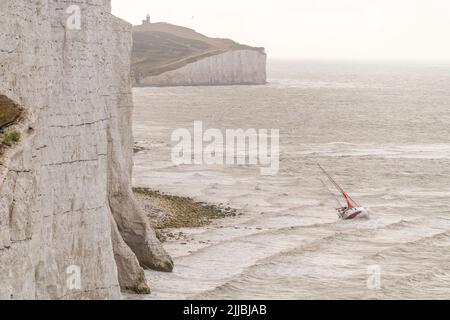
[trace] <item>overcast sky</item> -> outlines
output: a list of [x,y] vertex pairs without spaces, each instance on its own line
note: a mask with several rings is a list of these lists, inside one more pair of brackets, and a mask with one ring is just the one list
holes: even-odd
[[241,43],[257,46],[265,46],[271,58],[320,59],[370,59],[405,60],[450,60],[450,0],[220,0],[112,0],[114,14],[134,24],[140,24],[146,14],[150,12],[153,22],[162,21],[189,27],[209,36],[231,38]]

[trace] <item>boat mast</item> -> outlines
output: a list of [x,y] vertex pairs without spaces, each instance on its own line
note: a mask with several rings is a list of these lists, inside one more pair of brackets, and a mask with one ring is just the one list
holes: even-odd
[[320,164],[317,164],[318,166],[328,178],[331,182],[341,194],[342,194],[346,201],[348,208],[352,208],[356,206],[359,206],[343,189],[331,176]]
[[338,197],[335,193],[331,191],[327,184],[321,179],[319,179],[323,185],[327,190],[330,194],[331,195],[334,197],[339,207],[339,208],[343,206]]

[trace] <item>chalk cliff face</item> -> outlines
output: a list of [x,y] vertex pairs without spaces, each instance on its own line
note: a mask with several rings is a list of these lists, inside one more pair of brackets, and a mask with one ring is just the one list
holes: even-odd
[[141,80],[141,84],[157,86],[182,86],[205,85],[226,85],[249,84],[266,84],[266,54],[262,52],[253,50],[235,50],[211,56],[186,65],[178,69],[166,72],[159,75],[146,77]]
[[[111,15],[110,0],[0,0],[0,97],[21,108],[23,121],[18,128],[22,133],[21,142],[1,158],[0,173],[0,299],[121,298],[121,289],[129,289],[140,292],[148,291],[142,266],[168,271],[172,270],[172,262],[157,240],[155,234],[134,202],[131,189],[132,148],[131,121],[132,103],[130,74],[131,26]],[[81,25],[79,29],[68,28],[67,20],[77,11],[67,10],[73,4],[80,8]]]

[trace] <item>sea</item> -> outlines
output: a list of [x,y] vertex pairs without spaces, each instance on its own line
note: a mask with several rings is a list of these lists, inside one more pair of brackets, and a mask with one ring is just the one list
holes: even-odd
[[[135,154],[134,185],[159,190],[166,193],[192,197],[196,200],[236,208],[239,215],[215,221],[207,227],[180,229],[181,239],[165,241],[164,246],[174,259],[174,273],[145,271],[153,293],[148,299],[450,299],[450,63],[424,62],[281,61],[268,60],[268,85],[241,86],[134,88],[134,135],[136,144],[144,149]],[[178,129],[192,130],[195,121],[201,121],[207,129],[279,129],[279,172],[270,176],[262,175],[259,165],[205,164],[175,165],[171,157],[173,148],[172,133]],[[336,213],[336,200],[322,184],[324,177],[318,166],[319,162],[355,200],[370,211],[370,219],[340,221]]]

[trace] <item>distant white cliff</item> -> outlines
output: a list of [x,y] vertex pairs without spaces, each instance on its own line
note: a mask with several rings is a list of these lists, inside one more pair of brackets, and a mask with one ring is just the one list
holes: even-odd
[[149,76],[141,79],[140,85],[155,86],[184,86],[207,85],[227,85],[266,84],[266,63],[267,57],[264,52],[253,50],[235,50],[211,56],[205,58],[188,64],[178,69],[170,71],[154,76]]
[[180,86],[213,85],[266,84],[266,65],[267,55],[263,47],[254,47],[238,43],[230,39],[214,38],[208,37],[191,29],[162,22],[151,23],[149,19],[144,21],[142,25],[133,27],[132,73],[134,86]]

